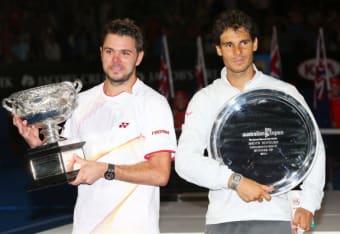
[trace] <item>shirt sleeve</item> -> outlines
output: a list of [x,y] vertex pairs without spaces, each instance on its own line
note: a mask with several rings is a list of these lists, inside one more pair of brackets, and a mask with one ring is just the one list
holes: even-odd
[[295,97],[305,108],[309,114],[312,120],[315,127],[316,133],[315,131],[316,137],[316,149],[314,157],[315,157],[311,168],[305,179],[303,181],[301,185],[301,207],[307,209],[313,213],[317,210],[321,208],[321,205],[324,194],[323,189],[324,189],[325,181],[326,166],[325,159],[325,149],[323,141],[320,130],[314,117],[308,105],[301,94],[294,88],[295,93],[290,94]]
[[146,159],[149,159],[150,154],[158,152],[170,152],[173,158],[176,147],[176,138],[172,113],[169,105],[165,98],[152,98],[151,100],[147,100],[144,111],[146,113],[143,126],[145,134],[145,141],[144,154]]
[[226,188],[228,179],[232,172],[229,168],[213,158],[207,157],[204,155],[204,151],[208,145],[210,129],[212,126],[215,116],[216,111],[206,95],[201,92],[195,95],[191,100],[188,106],[186,113],[185,121],[182,127],[182,132],[180,136],[175,158],[175,169],[178,174],[187,181],[206,188],[214,190]]
[[321,205],[324,194],[323,190],[325,182],[325,150],[321,135],[319,131],[317,133],[317,138],[318,143],[317,150],[315,155],[316,159],[310,172],[306,178],[303,182],[301,186],[302,191],[301,196],[301,207],[307,209],[313,213],[321,208]]

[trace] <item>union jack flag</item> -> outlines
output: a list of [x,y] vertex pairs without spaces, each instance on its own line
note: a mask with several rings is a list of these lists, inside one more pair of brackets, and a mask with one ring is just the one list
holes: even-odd
[[315,65],[314,91],[313,99],[313,105],[315,112],[316,118],[320,127],[330,127],[330,113],[328,93],[329,87],[329,74],[327,66],[327,59],[324,39],[323,30],[324,29],[320,28],[318,37],[317,42],[317,47]]
[[170,61],[168,50],[167,41],[166,36],[162,36],[162,44],[160,60],[160,64],[159,85],[159,89],[158,87],[159,92],[167,98],[171,97],[172,99],[174,96],[173,82],[172,75]]
[[270,73],[273,77],[280,78],[281,76],[281,60],[278,43],[277,33],[276,26],[273,26],[272,38],[271,43],[270,62]]
[[207,78],[207,74],[205,64],[203,48],[202,44],[202,40],[200,36],[198,36],[197,39],[197,62],[195,68],[195,74],[197,78],[197,88],[198,90],[202,88],[208,84]]

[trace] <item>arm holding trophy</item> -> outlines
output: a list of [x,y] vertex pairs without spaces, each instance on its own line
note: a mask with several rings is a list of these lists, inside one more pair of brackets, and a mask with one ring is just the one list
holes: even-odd
[[64,139],[59,136],[60,124],[69,118],[76,106],[77,96],[82,87],[82,83],[78,80],[71,82],[67,81],[45,85],[21,91],[14,93],[7,98],[3,99],[2,104],[4,108],[13,114],[13,124],[17,127],[20,134],[28,144],[30,148],[27,152],[28,165],[30,169],[32,183],[29,186],[28,190],[34,190],[52,186],[74,180],[79,168],[68,168],[67,166],[75,153],[85,158],[82,147],[85,142],[77,142],[73,139]]

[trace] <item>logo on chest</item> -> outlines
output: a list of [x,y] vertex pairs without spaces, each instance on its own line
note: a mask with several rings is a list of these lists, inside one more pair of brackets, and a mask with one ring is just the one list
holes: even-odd
[[119,128],[126,128],[129,124],[129,122],[123,122],[119,124]]

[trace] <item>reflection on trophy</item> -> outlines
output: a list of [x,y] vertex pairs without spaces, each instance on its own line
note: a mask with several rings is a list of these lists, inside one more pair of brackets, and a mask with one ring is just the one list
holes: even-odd
[[209,148],[209,154],[234,171],[263,184],[274,186],[275,190],[270,193],[273,195],[277,195],[287,192],[297,186],[308,174],[316,158],[315,154],[317,146],[316,135],[316,124],[313,120],[310,113],[295,99],[291,96],[280,91],[268,89],[258,89],[239,94],[231,99],[219,112],[211,130]]
[[85,142],[77,142],[73,139],[63,139],[58,135],[61,128],[59,125],[69,118],[76,106],[77,96],[82,87],[81,81],[77,80],[72,83],[68,81],[41,86],[17,92],[12,94],[7,98],[3,99],[2,106],[7,110],[13,114],[19,115],[23,120],[27,120],[29,125],[34,125],[40,129],[40,134],[43,135],[43,145],[29,150],[27,153],[30,171],[32,176],[32,181],[27,190],[35,190],[60,184],[74,180],[80,168],[70,168],[70,161],[75,154],[85,159],[82,147]]

